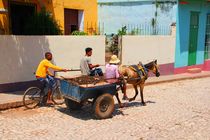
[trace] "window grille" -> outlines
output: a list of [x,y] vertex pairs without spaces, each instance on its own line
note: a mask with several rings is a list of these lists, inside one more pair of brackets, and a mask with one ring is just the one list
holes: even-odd
[[205,43],[205,59],[210,59],[210,14],[208,15],[207,16],[207,21],[206,28]]

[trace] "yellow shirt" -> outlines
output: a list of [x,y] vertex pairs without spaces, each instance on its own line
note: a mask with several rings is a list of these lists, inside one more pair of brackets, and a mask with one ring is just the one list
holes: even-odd
[[46,78],[47,74],[51,74],[50,73],[48,70],[48,68],[51,68],[55,70],[61,70],[63,69],[59,67],[52,64],[49,60],[45,59],[43,59],[39,64],[37,69],[36,72],[36,76],[43,78]]

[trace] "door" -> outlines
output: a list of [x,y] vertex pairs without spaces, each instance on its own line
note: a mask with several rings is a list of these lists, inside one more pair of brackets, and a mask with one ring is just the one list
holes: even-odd
[[204,56],[205,60],[208,59],[210,59],[210,14],[208,14],[207,17],[206,28],[205,43],[205,51]]
[[65,32],[65,35],[68,35],[72,33],[73,31],[78,30],[78,10],[70,9],[64,9],[64,16],[65,30],[64,28]]
[[188,63],[189,67],[191,65],[195,65],[196,63],[196,57],[197,45],[198,35],[199,19],[199,12],[191,12],[190,21],[190,29],[189,44],[189,50]]

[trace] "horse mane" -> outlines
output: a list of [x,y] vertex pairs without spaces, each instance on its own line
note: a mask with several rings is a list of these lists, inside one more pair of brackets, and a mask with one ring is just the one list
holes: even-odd
[[118,68],[118,69],[121,74],[126,73],[126,68],[128,67],[124,65],[120,65]]
[[147,69],[151,69],[154,65],[154,61],[153,61],[151,62],[150,62],[144,65]]
[[[144,64],[144,67],[147,69],[153,69],[153,68],[157,62],[157,60],[154,60],[146,64]],[[119,69],[120,73],[126,73],[127,69],[129,69],[129,66],[125,65],[123,65],[121,64],[118,69]],[[140,61],[140,63],[141,63],[141,62]]]

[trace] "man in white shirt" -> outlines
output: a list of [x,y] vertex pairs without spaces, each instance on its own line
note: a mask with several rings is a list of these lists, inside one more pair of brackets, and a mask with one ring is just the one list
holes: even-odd
[[91,62],[92,50],[92,48],[89,48],[89,47],[85,49],[86,54],[85,55],[81,60],[80,63],[80,67],[82,75],[96,76],[95,75],[103,76],[103,72],[102,72],[101,68],[97,68],[101,65],[97,64],[93,65]]

